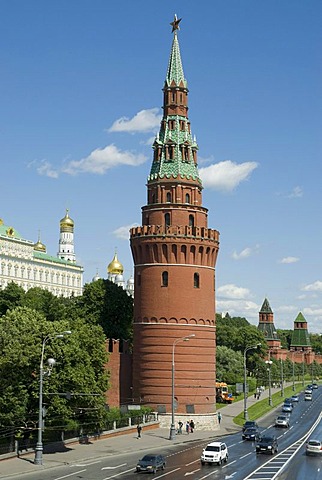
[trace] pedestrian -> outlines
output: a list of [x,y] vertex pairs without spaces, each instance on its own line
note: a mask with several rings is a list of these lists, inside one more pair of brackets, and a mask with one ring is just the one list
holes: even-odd
[[186,423],[186,433],[189,434],[190,432],[190,424],[188,420]]
[[219,411],[217,416],[219,425],[220,425],[222,417],[221,411],[220,413]]
[[139,423],[137,426],[137,433],[138,433],[137,437],[138,439],[141,438],[141,434],[142,428]]
[[195,425],[193,420],[191,420],[189,424],[190,426],[190,432],[193,433],[194,431]]
[[178,429],[178,434],[182,434],[183,423],[184,422],[180,421],[178,423],[179,428]]

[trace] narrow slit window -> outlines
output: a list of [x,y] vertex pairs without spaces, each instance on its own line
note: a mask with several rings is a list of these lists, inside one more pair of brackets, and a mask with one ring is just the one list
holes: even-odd
[[194,273],[194,288],[200,288],[200,278],[198,273]]
[[162,287],[168,287],[168,273],[169,272],[166,271],[162,272]]

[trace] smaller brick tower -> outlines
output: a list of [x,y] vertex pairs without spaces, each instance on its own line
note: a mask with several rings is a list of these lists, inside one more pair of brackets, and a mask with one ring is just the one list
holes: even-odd
[[277,331],[274,324],[274,315],[269,303],[266,297],[259,313],[259,323],[258,328],[264,335],[271,354],[281,349],[281,342],[278,337]]
[[[216,353],[215,330],[215,267],[219,246],[219,232],[208,228],[207,209],[202,206],[202,186],[197,167],[197,156],[198,146],[192,134],[188,114],[188,93],[187,82],[184,76],[177,35],[180,20],[176,18],[172,23],[174,35],[166,77],[163,89],[163,116],[159,132],[153,144],[154,155],[147,186],[147,204],[142,209],[142,226],[132,228],[130,238],[135,270],[133,373],[133,394],[135,402],[148,405],[165,414],[163,418],[170,414],[173,400],[172,395],[174,385],[174,404],[177,421],[180,414],[186,422],[186,416],[197,415],[198,428],[204,420],[209,429],[214,427],[210,418],[215,411],[215,365]],[[172,370],[175,377],[172,381]]]

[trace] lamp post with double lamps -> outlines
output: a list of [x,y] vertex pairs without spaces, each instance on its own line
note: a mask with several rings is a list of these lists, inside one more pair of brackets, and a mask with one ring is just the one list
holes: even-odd
[[294,355],[294,350],[292,353],[292,390],[295,391],[295,372]]
[[175,418],[175,347],[179,342],[184,341],[189,341],[189,339],[195,337],[195,333],[187,336],[179,338],[175,340],[174,341],[172,347],[172,366],[171,375],[172,373],[171,380],[172,380],[171,387],[172,396],[171,401],[171,419],[170,434],[169,438],[170,440],[174,440],[176,435]]
[[272,398],[271,381],[271,366],[273,362],[270,360],[266,360],[265,362],[267,366],[268,375],[269,391],[269,406],[273,406],[272,402]]
[[39,465],[43,465],[43,443],[42,439],[43,423],[43,379],[45,375],[49,376],[53,367],[56,362],[55,359],[51,358],[48,359],[48,363],[49,367],[47,371],[44,371],[44,353],[47,342],[53,339],[58,338],[62,338],[66,335],[70,335],[72,331],[64,331],[63,333],[57,334],[48,335],[43,339],[42,344],[41,356],[39,374],[40,375],[39,382],[39,401],[38,424],[38,434],[36,447],[35,452],[34,464]]
[[258,345],[250,346],[246,347],[244,351],[244,419],[247,420],[248,420],[247,401],[248,396],[247,385],[247,378],[246,359],[246,355],[249,350],[255,349],[261,346],[261,343],[256,344]]

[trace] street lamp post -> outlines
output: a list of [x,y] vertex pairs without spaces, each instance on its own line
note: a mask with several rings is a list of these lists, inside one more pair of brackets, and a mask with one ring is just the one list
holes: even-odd
[[246,355],[249,350],[255,349],[261,346],[261,343],[256,344],[258,345],[250,346],[246,347],[244,351],[244,419],[247,420],[248,420],[247,401],[248,396],[247,387],[247,378],[246,359]]
[[52,358],[48,359],[49,368],[47,372],[44,372],[44,356],[45,346],[49,340],[57,338],[62,338],[66,335],[71,334],[71,331],[65,331],[60,334],[49,335],[44,338],[42,344],[41,356],[39,374],[40,374],[39,383],[39,401],[38,424],[38,434],[36,447],[35,452],[34,464],[39,465],[43,465],[43,444],[42,440],[43,422],[43,378],[45,374],[49,375],[56,361]]
[[273,362],[270,360],[266,360],[265,362],[267,366],[268,373],[269,391],[269,406],[273,406],[272,401],[271,381],[271,366]]
[[303,350],[302,354],[303,353],[302,371],[302,384],[303,388],[305,384],[305,377],[304,379],[305,375],[305,354]]
[[283,398],[284,394],[284,382],[283,367],[283,363],[282,359],[280,359],[281,367],[281,395]]
[[294,351],[292,354],[292,390],[295,391],[295,372],[294,355]]
[[175,340],[174,341],[172,347],[172,368],[171,372],[172,376],[171,381],[172,379],[171,386],[171,419],[170,434],[169,438],[170,440],[174,440],[176,435],[175,420],[175,348],[176,344],[182,341],[189,341],[189,339],[195,337],[195,333],[187,336],[179,338]]

